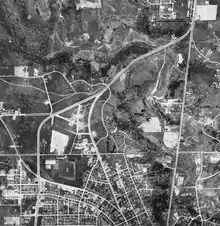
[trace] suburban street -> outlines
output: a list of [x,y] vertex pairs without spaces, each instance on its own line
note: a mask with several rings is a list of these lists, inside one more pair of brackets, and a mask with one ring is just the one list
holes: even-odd
[[220,0],[74,0],[22,0],[18,1],[2,0],[0,4],[0,63],[0,225],[35,226],[185,226],[203,225],[208,226],[220,226],[220,56]]

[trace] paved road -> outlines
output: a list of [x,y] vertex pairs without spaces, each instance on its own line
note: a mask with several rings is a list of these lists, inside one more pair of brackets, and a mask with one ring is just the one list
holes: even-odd
[[15,117],[19,116],[23,116],[28,117],[29,116],[30,117],[45,116],[51,115],[48,113],[32,113],[24,114],[26,113],[22,114],[24,113],[18,114],[19,115],[14,114],[2,113],[4,114],[0,114],[0,117],[10,117],[17,116]]
[[191,46],[192,48],[194,30],[195,24],[196,14],[196,10],[197,0],[194,0],[193,11],[193,15],[191,27],[190,31],[189,46],[188,57],[187,61],[187,65],[185,73],[185,83],[183,96],[183,100],[181,116],[179,134],[179,140],[176,153],[175,165],[173,173],[173,178],[171,187],[170,196],[169,206],[167,218],[167,226],[170,226],[170,219],[171,215],[172,203],[175,186],[176,177],[178,160],[179,157],[180,145],[181,134],[183,125],[184,116],[184,112],[186,99],[187,81],[189,69],[189,65],[191,56]]
[[[94,99],[94,101],[90,110],[90,112],[92,112],[95,105],[95,103],[108,88],[123,75],[123,74],[128,72],[128,70],[138,62],[145,59],[150,56],[159,52],[179,42],[188,36],[193,29],[194,27],[194,19],[190,27],[184,35],[162,46],[160,46],[149,52],[141,56],[136,58],[117,74],[114,77],[109,83],[108,85],[104,84],[102,85],[106,86],[98,92],[79,102],[65,108],[49,115],[48,117],[43,120],[39,126],[37,134],[37,176],[39,180],[39,187],[40,185],[40,137],[40,133],[41,129],[45,122],[57,115],[61,114],[66,111],[70,110],[80,104],[82,104]],[[97,153],[99,157],[100,161],[101,160],[101,156]],[[35,226],[37,222],[35,219]],[[36,217],[37,215],[37,210],[36,212]],[[196,4],[196,0],[195,0],[195,4]],[[37,204],[37,208],[38,210],[38,206]]]

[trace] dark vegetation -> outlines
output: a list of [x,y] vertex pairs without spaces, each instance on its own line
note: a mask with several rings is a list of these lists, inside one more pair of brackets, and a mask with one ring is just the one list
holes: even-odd
[[[141,11],[138,16],[136,23],[136,27],[137,31],[144,33],[148,35],[153,38],[158,38],[167,35],[171,35],[175,34],[176,37],[179,37],[183,35],[187,30],[189,26],[189,23],[186,21],[177,22],[163,21],[163,22],[156,19],[154,22],[151,22],[151,21],[152,11],[150,7],[145,7],[141,9]],[[155,26],[154,24],[155,22]]]

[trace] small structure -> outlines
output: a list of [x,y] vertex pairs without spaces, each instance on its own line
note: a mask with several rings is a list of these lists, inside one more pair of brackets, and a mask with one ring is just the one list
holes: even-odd
[[184,59],[182,54],[180,53],[178,53],[178,64],[177,62],[178,65],[183,63]]
[[197,20],[204,21],[212,21],[216,20],[217,14],[217,10],[218,6],[216,5],[212,5],[207,4],[203,5],[197,5],[196,8]]
[[180,176],[178,176],[177,179],[177,184],[178,186],[182,186],[184,182],[184,177]]
[[50,169],[48,170],[52,169],[52,166],[55,166],[57,163],[58,162],[54,159],[46,159],[45,164],[46,169]]
[[161,163],[170,164],[171,164],[172,160],[172,156],[167,155],[160,157],[156,157],[156,161]]

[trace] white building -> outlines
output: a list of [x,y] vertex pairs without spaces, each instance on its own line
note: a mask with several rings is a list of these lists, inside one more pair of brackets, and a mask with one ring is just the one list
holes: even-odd
[[28,67],[26,66],[17,66],[14,68],[15,72],[15,76],[22,77],[28,77],[29,76]]
[[177,185],[179,186],[183,185],[184,179],[184,177],[180,176],[178,176],[177,179]]
[[101,8],[102,6],[101,7],[101,2],[100,0],[96,0],[94,3],[86,0],[80,0],[80,3],[78,4],[76,4],[76,9],[79,10],[81,8]]
[[51,169],[52,164],[53,166],[57,164],[55,163],[57,163],[55,159],[46,159],[45,163],[46,169]]
[[67,146],[69,140],[69,136],[66,135],[57,131],[53,130],[52,132],[52,136],[50,148],[50,153],[54,153],[52,152],[57,151],[58,154],[63,154],[66,146]]
[[215,155],[210,155],[210,162],[215,164],[219,162],[220,160],[220,155],[218,154],[213,154]]
[[196,6],[196,10],[197,20],[204,21],[211,21],[216,20],[217,14],[217,10],[218,6],[216,5],[211,5],[207,4],[205,5],[198,5]]

